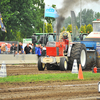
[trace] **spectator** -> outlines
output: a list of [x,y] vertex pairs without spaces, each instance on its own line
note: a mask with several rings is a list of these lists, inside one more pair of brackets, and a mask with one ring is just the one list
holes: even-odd
[[7,43],[5,43],[5,50],[6,48],[5,54],[9,54],[7,53],[11,51],[8,51]]
[[38,58],[41,56],[41,47],[40,49],[41,43],[40,45],[36,44],[35,50],[35,54],[37,54]]
[[21,54],[22,46],[21,48],[22,43],[20,42],[19,41],[18,49],[18,53]]
[[15,54],[19,53],[18,52],[18,46],[19,45],[15,44],[14,51]]
[[32,54],[35,54],[35,47],[33,43],[32,44]]
[[3,44],[1,47],[1,52],[4,54],[6,50],[5,46],[7,45]]
[[23,48],[23,44],[21,42],[21,53],[23,54],[24,53]]
[[15,54],[18,55],[19,55],[18,51],[15,51]]
[[35,55],[36,53],[38,57],[38,44],[36,42],[35,51]]
[[24,53],[26,54],[30,54],[31,52],[32,51],[30,46],[28,45],[30,44],[27,44],[24,49]]
[[32,44],[30,43],[29,44],[29,45],[32,49]]
[[1,53],[1,45],[0,47],[0,55]]
[[10,49],[10,53],[13,54],[14,52],[14,43],[12,43],[12,45]]
[[31,51],[30,54],[32,54],[32,45],[33,44],[29,43],[29,47],[31,47]]
[[42,44],[39,44],[40,52],[40,54],[42,54],[42,50],[44,48],[40,45]]

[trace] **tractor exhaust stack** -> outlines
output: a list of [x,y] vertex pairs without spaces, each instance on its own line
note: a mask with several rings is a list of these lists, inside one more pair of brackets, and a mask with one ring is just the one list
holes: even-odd
[[56,25],[57,29],[56,40],[58,43],[59,39],[59,35],[61,28],[61,22],[62,24],[65,18],[63,16],[59,16],[57,19],[57,27]]

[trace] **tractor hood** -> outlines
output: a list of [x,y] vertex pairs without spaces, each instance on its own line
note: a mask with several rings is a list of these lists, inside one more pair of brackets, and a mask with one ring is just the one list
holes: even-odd
[[100,32],[92,32],[88,35],[87,36],[83,41],[100,41]]

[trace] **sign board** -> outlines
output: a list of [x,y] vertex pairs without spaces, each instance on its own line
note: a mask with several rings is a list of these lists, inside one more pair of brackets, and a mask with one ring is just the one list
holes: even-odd
[[27,43],[25,44],[29,43],[32,43],[32,38],[25,38],[27,39],[23,39],[23,43]]

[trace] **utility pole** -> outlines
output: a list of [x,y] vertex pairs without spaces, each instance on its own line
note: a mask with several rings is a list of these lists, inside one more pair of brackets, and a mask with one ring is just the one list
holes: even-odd
[[82,8],[82,0],[80,0],[80,29],[82,24],[81,20]]

